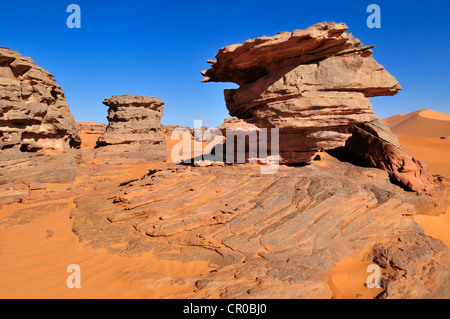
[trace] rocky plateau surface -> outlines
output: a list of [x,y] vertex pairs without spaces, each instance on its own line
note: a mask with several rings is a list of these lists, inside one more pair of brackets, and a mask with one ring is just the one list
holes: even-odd
[[74,229],[82,242],[92,247],[109,249],[113,253],[133,256],[151,251],[162,259],[184,261],[207,260],[214,270],[196,280],[197,291],[193,295],[221,298],[328,298],[332,296],[327,281],[326,272],[337,262],[347,257],[363,255],[362,259],[374,261],[391,274],[383,282],[385,290],[379,298],[405,298],[448,297],[450,272],[449,266],[450,250],[443,242],[425,235],[423,229],[412,219],[415,214],[439,214],[446,209],[429,195],[407,191],[391,183],[388,172],[374,168],[364,168],[340,161],[326,154],[321,154],[322,160],[303,167],[280,166],[278,173],[271,175],[261,174],[258,165],[246,165],[215,167],[166,166],[154,169],[140,179],[122,183],[121,190],[107,183],[96,187],[96,192],[82,195],[75,200],[77,207],[72,214]]

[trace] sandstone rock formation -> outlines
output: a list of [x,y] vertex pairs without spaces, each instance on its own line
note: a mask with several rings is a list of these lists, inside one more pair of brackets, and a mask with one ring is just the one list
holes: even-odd
[[40,183],[67,183],[75,180],[77,176],[78,165],[80,161],[80,156],[74,149],[60,154],[45,154],[39,153],[5,152],[0,152],[0,185],[10,183],[22,183],[29,184],[37,182]]
[[[259,165],[220,166],[205,162],[197,167],[161,163],[167,158],[166,143],[160,126],[164,102],[156,98],[130,95],[107,98],[109,125],[98,141],[96,149],[71,150],[80,144],[61,91],[33,65],[29,70],[20,57],[12,61],[9,50],[0,49],[1,150],[0,155],[0,207],[14,203],[10,213],[1,215],[0,229],[15,227],[64,208],[71,212],[72,229],[84,245],[128,256],[137,256],[147,251],[160,260],[195,261],[207,262],[212,270],[195,277],[177,278],[148,272],[147,267],[132,276],[151,289],[158,289],[158,279],[178,287],[169,292],[171,297],[210,298],[331,298],[332,293],[326,273],[340,261],[354,255],[377,264],[387,272],[379,298],[450,298],[450,249],[442,241],[429,237],[413,218],[417,214],[438,215],[447,209],[434,198],[426,195],[438,192],[446,181],[437,179],[434,187],[423,165],[402,151],[397,139],[389,130],[375,122],[368,100],[369,96],[395,94],[400,88],[395,80],[371,58],[370,51],[349,35],[342,24],[320,24],[306,30],[253,40],[221,50],[208,76],[211,81],[218,79],[237,82],[242,88],[226,92],[228,106],[235,117],[226,120],[219,130],[231,128],[243,134],[254,131],[260,134],[263,128],[280,128],[281,156],[285,163],[307,162],[320,150],[345,145],[381,169],[357,166],[320,152],[321,160],[304,166],[280,166],[276,174],[262,174]],[[82,126],[87,135],[98,135],[105,127],[88,124]],[[392,177],[419,193],[411,192],[390,182]],[[49,187],[45,182],[72,181],[77,176],[76,182]],[[20,201],[29,202],[25,208],[19,205]],[[173,128],[161,128],[167,135]],[[49,152],[64,152],[50,156]]]
[[[80,146],[79,128],[71,114],[62,89],[56,82],[53,76],[31,60],[10,49],[0,48],[0,184],[11,182],[56,182],[75,180],[77,163],[76,156],[71,150]],[[50,157],[49,154],[61,153],[60,155]]]
[[215,138],[215,134],[214,133],[215,129],[213,128],[209,128],[205,126],[200,126],[202,127],[196,127],[193,129],[192,130],[192,134],[194,138],[197,142],[209,142]]
[[56,82],[52,75],[37,65],[29,58],[25,58],[15,51],[0,47],[0,146],[1,150],[10,149],[18,149],[23,152],[50,151],[64,151],[80,145],[81,141],[78,134],[78,128],[71,114],[62,89]]
[[450,262],[450,255],[448,252],[448,248],[442,241],[426,236],[416,238],[412,238],[408,235],[401,235],[397,240],[386,243],[379,243],[373,246],[371,252],[365,257],[378,264],[384,269],[391,270],[390,274],[384,283],[385,290],[378,298],[393,299],[403,298],[420,299],[432,299],[438,297],[445,299],[450,298],[450,277],[448,273]]
[[[187,290],[195,283],[196,289],[191,297],[210,298],[331,298],[326,272],[342,259],[366,253],[365,259],[370,260],[391,271],[383,283],[385,290],[379,298],[397,297],[391,291],[400,290],[403,298],[429,297],[446,298],[449,287],[450,271],[448,261],[450,250],[442,242],[429,238],[413,218],[414,214],[435,213],[432,209],[427,211],[423,207],[433,207],[435,200],[423,194],[408,192],[391,183],[387,172],[373,168],[362,168],[336,159],[324,153],[323,160],[304,167],[281,166],[275,175],[262,175],[258,167],[250,165],[211,167],[169,166],[154,169],[140,179],[123,183],[120,192],[110,184],[96,186],[96,192],[84,194],[75,200],[77,207],[72,214],[73,228],[83,243],[95,248],[105,248],[114,253],[133,256],[149,251],[162,260],[196,261],[208,261],[214,270],[197,278],[184,280],[176,285],[185,285]],[[410,280],[415,280],[415,289],[409,290]],[[406,279],[401,278],[407,271]]]
[[396,94],[401,88],[395,78],[373,59],[370,47],[365,47],[348,32],[346,24],[320,23],[305,30],[297,30],[293,32],[282,32],[272,37],[262,37],[220,49],[210,68],[202,73],[205,77],[203,82],[233,82],[238,84],[241,88],[225,91],[226,102],[230,115],[262,128],[279,128],[280,152],[280,163],[309,162],[318,151],[332,149],[344,145],[350,134],[347,129],[356,124],[374,121],[378,119],[373,113],[369,98],[375,96]]
[[425,193],[430,195],[434,195],[434,177],[428,172],[426,163],[413,157],[403,150],[396,136],[390,130],[387,126],[380,122],[373,122],[371,123],[365,123],[354,126],[349,129],[353,136],[346,141],[346,147],[367,161],[374,167],[380,168],[388,172],[393,179],[412,190]]
[[166,149],[166,141],[163,135],[160,131],[160,122],[163,114],[164,104],[159,98],[133,95],[118,95],[102,101],[105,105],[109,106],[108,115],[109,124],[105,132],[99,139],[96,146],[103,151],[111,151],[128,158],[138,158],[147,161],[166,161],[168,156]]

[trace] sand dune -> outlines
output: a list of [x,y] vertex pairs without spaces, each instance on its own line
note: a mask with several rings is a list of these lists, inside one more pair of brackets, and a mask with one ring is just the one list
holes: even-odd
[[408,114],[403,114],[392,116],[381,121],[389,126],[394,133],[399,137],[419,137],[438,138],[446,136],[450,136],[450,114],[442,113],[428,109],[424,109]]
[[426,162],[429,166],[430,171],[434,174],[438,174],[450,178],[450,141],[439,137],[450,136],[450,114],[442,113],[428,109],[424,109],[408,114],[402,114],[394,116],[381,120],[384,123],[398,136],[403,149],[412,155]]

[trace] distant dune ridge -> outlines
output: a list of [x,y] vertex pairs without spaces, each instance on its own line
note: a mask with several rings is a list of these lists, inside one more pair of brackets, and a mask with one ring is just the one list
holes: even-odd
[[423,109],[407,114],[400,114],[382,120],[383,123],[390,127],[391,130],[399,137],[421,137],[438,138],[450,136],[450,114],[443,113],[434,111],[430,109]]
[[443,175],[450,178],[450,139],[446,138],[450,135],[450,114],[443,113],[434,111],[430,109],[423,109],[407,114],[400,114],[382,120],[399,138],[403,149],[427,163],[432,173]]

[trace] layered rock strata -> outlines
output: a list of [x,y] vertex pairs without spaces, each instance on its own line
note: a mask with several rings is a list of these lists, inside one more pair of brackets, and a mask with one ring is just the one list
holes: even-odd
[[77,170],[77,160],[73,149],[80,147],[79,129],[71,113],[63,91],[50,73],[37,65],[31,60],[10,49],[0,48],[0,184],[12,182],[22,182],[26,183],[39,182],[67,182],[75,179]]
[[239,89],[225,90],[225,99],[230,115],[261,128],[279,128],[280,163],[310,162],[316,152],[343,146],[350,135],[348,128],[356,124],[374,121],[379,118],[373,114],[369,97],[396,94],[402,88],[395,78],[373,59],[371,48],[364,46],[350,34],[345,32],[347,28],[346,24],[320,23],[305,30],[297,30],[293,32],[282,32],[272,37],[262,37],[220,49],[210,68],[202,73],[205,77],[203,82],[233,82],[239,85]]
[[0,150],[13,149],[18,149],[23,152],[51,151],[55,152],[68,150],[81,144],[79,130],[71,113],[62,88],[57,84],[53,76],[45,70],[37,65],[29,58],[25,58],[15,51],[0,47]]
[[166,161],[168,157],[166,147],[166,141],[160,130],[164,107],[163,101],[158,98],[139,95],[119,95],[104,100],[103,103],[109,107],[108,114],[108,118],[109,124],[104,134],[98,139],[97,148],[103,151],[111,151],[127,158],[135,158],[147,161]]

